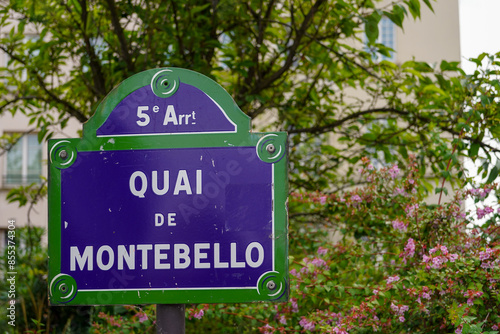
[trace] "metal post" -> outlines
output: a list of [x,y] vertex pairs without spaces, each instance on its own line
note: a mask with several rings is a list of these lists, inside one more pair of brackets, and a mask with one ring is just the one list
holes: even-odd
[[156,322],[157,330],[157,334],[185,334],[185,304],[157,304],[156,312],[157,318]]

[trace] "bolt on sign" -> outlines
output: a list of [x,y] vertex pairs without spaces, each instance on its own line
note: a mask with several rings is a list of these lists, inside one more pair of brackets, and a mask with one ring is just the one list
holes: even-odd
[[51,305],[222,303],[262,301],[284,301],[288,298],[287,169],[286,132],[255,133],[250,131],[250,120],[221,86],[205,76],[185,69],[164,68],[141,72],[124,81],[103,100],[90,120],[83,126],[83,138],[53,139],[49,142],[49,296]]

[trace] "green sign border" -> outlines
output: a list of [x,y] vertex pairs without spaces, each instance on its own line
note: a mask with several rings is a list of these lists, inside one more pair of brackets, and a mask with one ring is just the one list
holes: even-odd
[[[49,213],[49,228],[48,232],[49,246],[49,300],[51,305],[88,305],[210,303],[231,303],[261,301],[287,301],[289,292],[288,267],[288,223],[287,206],[288,188],[286,132],[254,133],[250,131],[250,118],[241,111],[227,92],[219,85],[208,77],[189,70],[176,68],[161,68],[141,72],[125,80],[109,94],[98,107],[94,116],[83,126],[83,138],[51,139],[48,144],[49,178],[48,191]],[[256,147],[260,159],[273,164],[273,188],[274,192],[273,205],[274,235],[274,271],[263,274],[255,289],[228,288],[222,289],[205,288],[172,290],[114,289],[95,291],[78,291],[74,279],[61,271],[61,170],[71,166],[79,152],[128,150],[190,148],[205,148],[207,147]],[[219,104],[228,118],[237,125],[237,131],[233,133],[154,134],[150,135],[112,136],[98,137],[95,132],[107,119],[115,107],[128,95],[140,88],[150,85],[156,74],[166,70],[183,82],[201,90]],[[266,149],[271,142],[274,146],[274,151]],[[261,146],[264,141],[266,146]]]

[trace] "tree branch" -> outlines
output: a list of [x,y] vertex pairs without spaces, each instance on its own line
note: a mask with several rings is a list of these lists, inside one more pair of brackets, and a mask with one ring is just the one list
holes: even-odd
[[126,64],[128,72],[127,76],[135,73],[135,66],[132,60],[129,50],[128,44],[124,34],[124,31],[120,23],[120,22],[114,0],[106,0],[107,5],[110,12],[113,29],[119,41],[121,50],[120,55],[122,59]]
[[[263,78],[259,78],[250,93],[251,95],[256,94],[269,87],[278,79],[290,68],[294,61],[298,50],[314,17],[325,0],[317,0],[305,16],[299,29],[295,30],[295,38],[293,39],[293,43],[288,49],[288,53],[283,65],[277,70],[268,76]],[[244,101],[244,96],[247,95],[249,90],[251,77],[247,76],[246,85],[241,90],[238,100]],[[249,116],[254,117],[250,112]]]
[[[0,49],[6,53],[13,59],[24,65],[29,71],[30,73],[34,75],[37,80],[39,84],[41,89],[53,100],[59,104],[65,107],[67,111],[70,115],[74,117],[82,123],[86,122],[88,119],[83,112],[79,110],[69,102],[61,99],[58,96],[48,89],[42,77],[37,73],[34,70],[27,68],[26,63],[25,61],[10,51],[4,46],[0,44]],[[36,98],[45,102],[49,102],[49,99],[41,97]],[[22,99],[28,99],[27,97]],[[18,99],[21,100],[21,98]]]

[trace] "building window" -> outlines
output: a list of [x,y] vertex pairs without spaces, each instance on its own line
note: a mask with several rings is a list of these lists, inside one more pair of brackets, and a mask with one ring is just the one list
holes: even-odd
[[35,134],[24,134],[10,149],[7,153],[4,180],[3,184],[6,186],[13,185],[24,185],[34,183],[39,183],[41,180],[41,170],[42,146],[38,141],[38,136]]
[[[379,30],[379,34],[376,43],[381,44],[395,51],[396,45],[396,27],[394,23],[390,19],[386,17],[382,17],[378,25]],[[379,61],[384,60],[395,61],[395,52],[390,50],[390,56],[380,54],[373,48],[367,46],[366,50],[372,54],[373,59]],[[365,37],[365,44],[367,44],[368,39]]]

